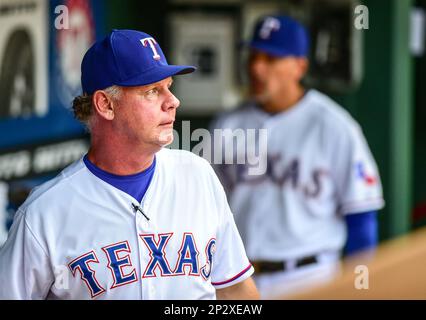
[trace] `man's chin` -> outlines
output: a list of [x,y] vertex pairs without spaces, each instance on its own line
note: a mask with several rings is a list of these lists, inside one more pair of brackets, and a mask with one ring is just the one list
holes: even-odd
[[267,102],[268,102],[269,98],[267,94],[265,93],[255,93],[251,95],[256,102],[263,104]]
[[172,143],[174,139],[173,135],[173,131],[170,133],[164,134],[160,134],[158,141],[158,145],[162,147],[164,147],[171,144]]

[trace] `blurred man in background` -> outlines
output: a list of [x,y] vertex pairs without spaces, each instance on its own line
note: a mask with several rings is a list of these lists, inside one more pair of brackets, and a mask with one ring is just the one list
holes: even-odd
[[300,82],[308,70],[308,55],[309,43],[307,31],[300,23],[286,16],[266,16],[256,24],[251,42],[248,67],[251,99],[234,111],[220,116],[213,124],[213,128],[232,129],[267,129],[268,138],[267,169],[263,175],[249,175],[249,165],[219,165],[217,170],[227,190],[231,207],[235,213],[236,222],[246,247],[247,253],[255,268],[257,285],[263,298],[290,293],[328,280],[336,274],[342,252],[349,254],[375,246],[377,242],[377,211],[384,206],[381,184],[376,164],[359,125],[343,108],[319,91],[305,88]]

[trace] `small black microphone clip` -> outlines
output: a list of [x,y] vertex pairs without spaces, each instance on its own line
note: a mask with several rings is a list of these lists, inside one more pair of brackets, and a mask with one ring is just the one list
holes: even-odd
[[132,205],[135,211],[139,211],[148,221],[150,220],[148,216],[147,216],[139,205],[135,205],[133,202]]

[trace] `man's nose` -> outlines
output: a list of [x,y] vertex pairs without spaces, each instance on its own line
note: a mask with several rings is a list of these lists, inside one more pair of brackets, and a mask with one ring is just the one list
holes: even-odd
[[166,99],[164,104],[163,105],[164,110],[166,111],[170,109],[177,108],[180,106],[180,102],[178,98],[171,92],[169,90],[168,96]]

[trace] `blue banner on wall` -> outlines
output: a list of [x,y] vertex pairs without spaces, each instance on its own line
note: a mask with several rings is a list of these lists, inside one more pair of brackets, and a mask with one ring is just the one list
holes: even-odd
[[1,9],[0,28],[0,82],[8,84],[0,87],[1,96],[6,97],[0,100],[0,154],[8,150],[35,144],[42,144],[47,141],[80,136],[85,132],[82,125],[72,117],[71,106],[73,97],[80,94],[80,64],[84,53],[95,40],[105,35],[104,2],[100,0],[48,0],[28,2],[1,0],[0,5]]
[[104,0],[0,0],[0,247],[5,240],[15,212],[26,198],[33,187],[53,177],[63,168],[83,155],[88,150],[88,140],[83,127],[72,115],[71,104],[74,97],[81,94],[80,81],[80,66],[84,53],[96,39],[102,38],[105,34]]

